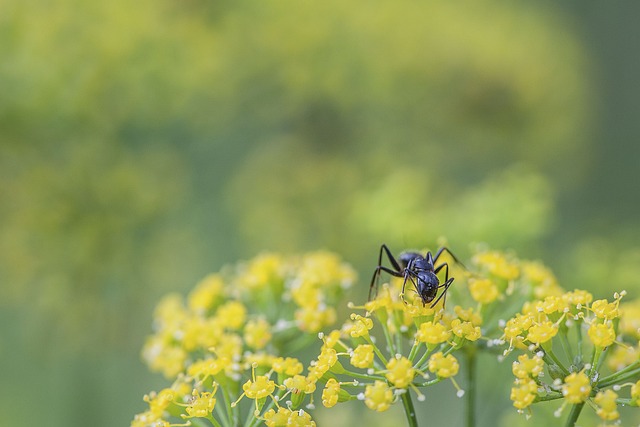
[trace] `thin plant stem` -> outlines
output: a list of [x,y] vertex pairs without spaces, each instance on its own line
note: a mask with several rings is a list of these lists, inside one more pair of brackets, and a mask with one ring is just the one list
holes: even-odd
[[578,404],[574,404],[571,409],[569,416],[565,424],[565,427],[574,427],[581,412],[584,406],[584,402]]
[[467,376],[466,405],[466,427],[475,427],[475,402],[476,398],[477,362],[476,347],[469,347],[466,353],[467,359]]
[[409,390],[405,391],[407,392],[401,394],[401,399],[403,403],[408,424],[409,427],[418,427],[417,417],[415,411]]

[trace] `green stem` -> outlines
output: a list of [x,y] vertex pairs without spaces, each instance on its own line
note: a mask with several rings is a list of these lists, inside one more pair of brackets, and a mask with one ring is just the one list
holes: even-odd
[[584,402],[581,403],[573,405],[570,413],[566,423],[565,422],[565,427],[574,427],[581,412],[584,406]]
[[371,339],[371,338],[367,333],[367,335],[363,337],[369,344],[373,346],[374,351],[378,357],[383,363],[385,368],[388,363],[387,359],[384,356],[380,351],[379,349]]
[[467,357],[467,383],[466,398],[467,402],[466,409],[466,423],[467,427],[475,427],[475,411],[476,389],[476,374],[477,362],[476,347],[469,347],[466,353]]
[[401,399],[403,403],[408,424],[409,427],[418,427],[417,417],[415,411],[409,390],[406,390],[406,392],[401,394]]
[[549,393],[549,394],[542,396],[537,396],[534,402],[538,402],[555,400],[564,398],[564,395],[561,393]]
[[[567,369],[561,362],[554,353],[552,350],[546,351],[545,349],[543,359],[549,365],[554,364],[558,366],[563,372],[565,376],[569,376],[569,372]],[[548,363],[550,358],[553,363]]]
[[623,374],[619,375],[619,373],[610,376],[605,380],[598,382],[598,387],[603,388],[612,385],[616,383],[621,383],[632,378],[635,379],[640,376],[640,368],[635,370],[629,371]]
[[208,414],[210,415],[206,418],[210,421],[214,427],[221,427],[221,424],[211,415],[213,414]]
[[413,362],[416,356],[420,346],[420,342],[416,340],[415,339],[412,347],[410,351],[409,357],[408,357],[411,362]]
[[604,383],[611,382],[611,381],[615,382],[619,377],[626,374],[626,373],[634,370],[640,368],[640,361],[636,361],[628,366],[608,376],[604,377],[599,381],[599,385],[606,387],[606,385],[601,385]]

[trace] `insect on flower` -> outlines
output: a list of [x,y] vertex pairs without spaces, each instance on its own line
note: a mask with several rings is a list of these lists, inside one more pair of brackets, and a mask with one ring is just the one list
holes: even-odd
[[[449,266],[446,262],[436,265],[439,258],[445,250],[457,263],[462,264],[448,248],[442,247],[433,255],[429,250],[424,257],[420,253],[408,251],[401,252],[397,260],[386,245],[382,243],[379,254],[378,262],[371,280],[369,292],[369,301],[375,288],[377,294],[378,280],[382,271],[396,277],[403,278],[402,290],[400,295],[403,300],[407,281],[412,283],[416,292],[421,298],[423,306],[435,300],[429,307],[433,308],[443,297],[446,301],[446,293],[455,278],[449,276]],[[387,257],[393,268],[386,267],[382,265],[383,252]],[[436,275],[444,268],[445,279],[442,285]],[[439,288],[444,288],[437,299],[436,298]]]

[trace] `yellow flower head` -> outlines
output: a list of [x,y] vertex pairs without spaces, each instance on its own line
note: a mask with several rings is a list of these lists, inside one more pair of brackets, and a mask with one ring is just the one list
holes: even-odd
[[620,334],[624,334],[636,339],[640,339],[640,298],[630,303],[625,303],[620,306],[620,314],[621,312],[619,327]]
[[332,330],[329,334],[325,334],[323,337],[324,341],[324,346],[326,346],[332,348],[337,344],[341,337],[341,331],[339,330]]
[[186,408],[187,416],[184,416],[184,418],[190,418],[195,417],[200,418],[209,416],[213,410],[215,406],[216,400],[213,396],[214,393],[206,392],[199,393],[198,391],[194,390],[192,399],[191,399],[190,403]]
[[534,288],[534,296],[538,299],[542,299],[548,296],[555,295],[557,296],[562,294],[562,290],[558,284],[556,278],[551,271],[540,262],[523,261],[521,264],[521,268],[524,276],[530,281]]
[[286,427],[290,416],[292,411],[284,407],[279,407],[277,412],[273,409],[268,410],[264,415],[265,423],[267,427]]
[[351,356],[350,363],[355,367],[364,369],[367,368],[372,367],[374,358],[374,349],[372,345],[366,344],[361,344],[356,347],[353,352]]
[[341,389],[340,384],[333,378],[328,380],[322,393],[322,402],[325,407],[330,408],[337,404],[339,397],[339,393]]
[[286,425],[293,427],[315,427],[316,423],[312,419],[310,414],[301,409],[296,411],[292,411],[289,417]]
[[316,388],[315,381],[310,381],[307,377],[300,375],[295,375],[284,380],[284,385],[295,394],[302,392],[302,393],[309,394],[314,392]]
[[640,406],[640,380],[631,386],[631,393],[630,391],[631,399],[631,404],[636,406]]
[[149,405],[149,411],[159,417],[161,417],[169,405],[174,401],[176,397],[176,393],[173,389],[166,388],[157,393],[153,392],[143,398]]
[[482,318],[480,314],[474,311],[472,307],[465,309],[457,305],[454,307],[454,311],[458,318],[463,321],[470,322],[475,326],[482,326]]
[[619,414],[617,410],[617,405],[616,400],[619,396],[613,391],[607,388],[607,390],[598,392],[594,398],[594,402],[597,406],[596,412],[599,417],[604,420],[614,420],[619,418]]
[[509,340],[515,339],[520,336],[526,331],[528,331],[533,324],[533,317],[530,315],[523,315],[519,313],[515,317],[507,321],[504,329],[505,337]]
[[480,279],[470,278],[468,284],[469,282],[469,290],[473,299],[478,302],[482,304],[489,304],[496,300],[499,297],[500,293],[496,284],[491,280],[487,278]]
[[372,319],[355,314],[351,314],[352,323],[347,330],[351,337],[361,337],[369,335],[369,330],[373,328],[373,323]]
[[459,364],[457,360],[454,356],[450,354],[445,357],[442,352],[437,352],[430,357],[428,365],[428,369],[432,372],[436,374],[440,378],[448,378],[457,375],[459,368]]
[[576,404],[584,402],[589,396],[591,392],[591,387],[589,378],[583,371],[572,373],[565,378],[562,388],[562,392],[569,403]]
[[268,344],[272,337],[269,323],[264,318],[260,318],[256,320],[250,320],[246,325],[244,329],[244,338],[246,345],[256,350],[262,349]]
[[594,301],[591,305],[591,309],[595,315],[599,318],[604,319],[613,319],[619,317],[618,305],[619,307],[619,299],[614,302],[610,303],[605,299]]
[[334,323],[336,319],[336,313],[334,308],[329,306],[324,306],[320,307],[303,307],[295,311],[294,316],[296,323],[301,330],[306,332],[313,333],[317,332]]
[[518,361],[513,363],[512,367],[512,371],[515,377],[522,379],[530,378],[531,377],[536,378],[542,373],[544,365],[543,358],[536,356],[529,358],[529,356],[525,354],[518,356]]
[[593,299],[593,295],[587,291],[575,289],[574,291],[563,294],[562,297],[571,306],[573,306],[578,309],[581,309],[587,306]]
[[373,385],[367,385],[365,389],[365,394],[364,394],[366,406],[373,410],[380,412],[386,411],[390,406],[393,400],[393,393],[385,381],[376,380]]
[[230,301],[217,308],[216,317],[221,325],[227,328],[235,330],[241,328],[245,323],[247,310],[241,302],[237,301]]
[[464,322],[459,319],[454,319],[451,323],[452,332],[458,337],[466,339],[470,341],[474,341],[478,340],[481,336],[481,330],[479,326],[475,326],[470,322]]
[[251,292],[267,287],[276,287],[281,285],[285,271],[287,266],[282,256],[278,254],[265,253],[257,256],[247,263],[239,275],[239,279],[238,283],[241,287],[246,289]]
[[410,360],[404,357],[392,358],[388,363],[386,367],[388,371],[386,377],[396,388],[407,388],[410,383],[412,382],[415,375],[415,371]]
[[544,343],[550,340],[557,334],[558,330],[558,326],[550,321],[545,321],[538,324],[535,324],[529,328],[527,337],[530,342],[539,345]]
[[528,378],[520,379],[519,377],[515,382],[512,388],[510,397],[513,402],[513,406],[520,410],[525,408],[532,404],[537,395],[537,385],[534,379]]
[[302,364],[298,359],[289,357],[285,358],[279,357],[272,362],[272,369],[279,374],[283,374],[287,376],[293,376],[301,373],[304,368]]
[[606,323],[593,323],[588,330],[588,335],[591,340],[595,346],[600,347],[607,347],[611,345],[615,341],[616,335],[612,325],[608,322]]
[[257,400],[268,396],[272,394],[276,386],[274,381],[270,380],[268,376],[262,375],[264,376],[258,376],[253,380],[249,380],[243,385],[243,389],[245,394],[248,398]]
[[566,300],[559,296],[548,296],[542,301],[538,301],[535,305],[536,309],[547,314],[558,313],[562,313],[569,310],[569,305]]
[[420,325],[420,327],[416,333],[415,337],[417,341],[433,345],[438,344],[445,342],[449,339],[451,335],[451,331],[445,326],[439,322],[435,323],[431,321],[429,322],[425,322]]
[[197,313],[203,313],[212,308],[222,295],[224,286],[223,280],[219,274],[210,274],[200,281],[188,295],[188,307],[193,311]]
[[520,274],[519,267],[502,253],[495,251],[487,251],[475,255],[472,260],[474,263],[495,276],[507,280],[512,280],[517,278]]

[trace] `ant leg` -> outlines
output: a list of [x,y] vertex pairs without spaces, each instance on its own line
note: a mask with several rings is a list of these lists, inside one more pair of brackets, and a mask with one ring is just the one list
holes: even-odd
[[449,267],[447,263],[446,262],[438,266],[434,269],[434,273],[436,274],[444,267],[446,267],[445,274],[445,282],[447,282],[449,278]]
[[[372,291],[375,283],[376,291],[377,294],[377,289],[380,272],[381,270],[393,275],[396,277],[403,277],[402,271],[403,271],[399,264],[390,251],[386,244],[382,244],[380,248],[377,267],[374,273],[370,284],[369,295],[368,300],[371,300]],[[382,266],[382,262],[383,252],[386,254],[388,259],[392,266],[396,270],[391,270]]]
[[443,309],[446,302],[446,293],[448,289],[453,282],[455,278],[449,278],[444,284],[440,286],[445,288],[444,289],[440,295],[436,300],[430,307],[431,308],[435,307],[440,300],[444,297],[443,305]]
[[434,257],[433,256],[433,260],[435,263],[443,252],[447,252],[453,259],[456,263],[460,264],[463,268],[467,269],[465,265],[446,247],[441,247],[436,253]]
[[405,277],[401,272],[393,270],[383,266],[378,265],[375,270],[370,284],[368,300],[371,300],[372,292],[375,286],[377,294],[377,280],[379,277],[381,270],[393,276],[398,277]]
[[404,298],[405,290],[407,281],[410,280],[413,285],[414,289],[414,292],[418,293],[418,289],[415,279],[419,277],[417,275],[414,271],[406,269],[404,275],[404,279],[403,283],[402,290],[399,296],[405,304],[407,304],[405,299]]

